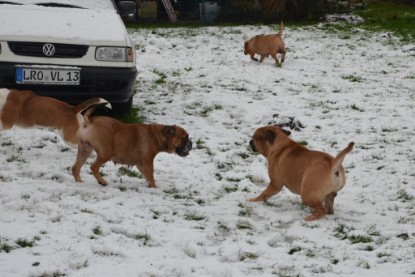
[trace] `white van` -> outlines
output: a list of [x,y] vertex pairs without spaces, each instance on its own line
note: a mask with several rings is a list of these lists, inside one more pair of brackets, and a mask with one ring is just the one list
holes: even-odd
[[127,32],[120,15],[125,15],[135,11],[135,1],[91,0],[0,0],[0,88],[29,89],[40,95],[52,97],[74,104],[93,97],[101,97],[111,102],[116,111],[127,112],[131,109],[134,86],[137,73],[135,51],[134,46]]

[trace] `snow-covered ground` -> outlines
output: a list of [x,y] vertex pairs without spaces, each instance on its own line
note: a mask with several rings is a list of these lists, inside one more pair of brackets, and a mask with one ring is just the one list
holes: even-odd
[[[415,273],[415,45],[401,45],[398,38],[386,33],[371,33],[358,29],[340,32],[326,24],[294,29],[287,24],[284,33],[287,50],[286,62],[277,68],[271,58],[258,65],[243,54],[243,41],[257,34],[275,32],[279,26],[261,26],[182,28],[130,30],[137,49],[139,75],[134,103],[148,123],[177,124],[188,130],[195,146],[187,158],[160,153],[155,162],[155,177],[159,188],[151,190],[137,170],[108,163],[101,169],[110,186],[101,187],[90,173],[89,166],[82,168],[83,183],[74,183],[70,170],[77,152],[66,147],[55,130],[15,129],[0,133],[0,276],[327,276],[408,276]],[[279,123],[288,117],[304,127],[292,131],[292,138],[314,149],[335,154],[353,140],[357,145],[345,160],[347,184],[335,200],[335,214],[313,222],[302,220],[311,210],[301,204],[300,197],[284,190],[264,203],[251,203],[246,200],[262,192],[268,181],[266,159],[249,151],[248,141],[257,127]]]

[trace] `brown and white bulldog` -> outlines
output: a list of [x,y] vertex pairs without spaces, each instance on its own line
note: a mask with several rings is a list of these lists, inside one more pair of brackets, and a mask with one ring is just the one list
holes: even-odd
[[101,98],[92,98],[78,105],[74,106],[64,102],[48,97],[39,96],[28,90],[11,90],[2,88],[0,91],[0,131],[9,129],[16,125],[22,128],[39,127],[50,127],[58,129],[62,138],[68,146],[77,147],[77,139],[76,135],[79,125],[77,113],[91,106],[104,105],[111,109],[111,104]]
[[303,219],[307,221],[319,219],[325,215],[334,213],[333,205],[335,196],[345,186],[345,172],[342,163],[347,153],[351,152],[355,142],[350,142],[348,146],[337,154],[334,158],[330,155],[326,153],[307,149],[305,146],[301,145],[289,138],[290,132],[274,126],[266,126],[256,130],[250,143],[252,150],[263,155],[268,161],[268,170],[270,178],[270,182],[266,189],[258,196],[249,200],[253,202],[258,201],[264,201],[281,191],[284,186],[294,193],[300,195],[303,203],[313,209],[313,213]]
[[245,42],[244,47],[244,54],[248,56],[248,53],[253,61],[259,61],[255,58],[255,54],[261,55],[259,62],[261,62],[270,55],[274,59],[276,64],[280,64],[276,54],[281,54],[281,63],[284,63],[286,53],[285,49],[285,45],[284,41],[282,37],[283,27],[283,23],[281,20],[280,27],[280,31],[276,34],[262,35],[258,35],[252,38]]
[[100,185],[106,186],[107,182],[102,177],[99,172],[100,167],[111,159],[114,163],[124,164],[130,166],[137,166],[138,170],[144,175],[150,187],[156,188],[156,184],[154,178],[154,159],[159,152],[175,153],[183,157],[187,156],[192,148],[192,143],[187,132],[181,127],[174,125],[170,126],[155,124],[126,124],[112,118],[101,116],[91,117],[87,109],[84,114],[79,113],[82,124],[78,131],[78,152],[76,160],[72,168],[73,175],[76,182],[82,182],[80,175],[81,168],[88,158],[93,150],[98,154],[90,169]]

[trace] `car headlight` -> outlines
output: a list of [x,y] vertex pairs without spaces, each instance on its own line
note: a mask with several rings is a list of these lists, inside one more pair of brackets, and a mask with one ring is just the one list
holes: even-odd
[[132,62],[133,60],[133,52],[132,48],[116,47],[98,47],[96,50],[95,56],[96,60],[101,61],[107,61],[126,62]]

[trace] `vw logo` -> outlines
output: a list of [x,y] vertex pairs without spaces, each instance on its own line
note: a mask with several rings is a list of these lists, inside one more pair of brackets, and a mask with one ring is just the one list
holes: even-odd
[[43,48],[42,48],[44,55],[49,57],[54,55],[55,53],[55,46],[52,44],[44,44]]

